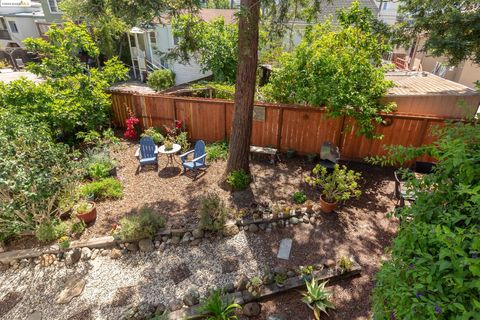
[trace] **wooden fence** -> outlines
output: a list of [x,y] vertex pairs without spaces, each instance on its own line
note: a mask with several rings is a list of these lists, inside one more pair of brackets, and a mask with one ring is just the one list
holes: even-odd
[[[253,122],[252,145],[261,146],[271,146],[283,151],[291,149],[301,154],[319,153],[321,144],[325,141],[330,141],[339,146],[342,158],[346,160],[361,161],[368,156],[381,155],[385,153],[383,146],[392,144],[396,145],[415,146],[431,143],[435,138],[431,133],[431,127],[436,126],[442,126],[447,119],[438,116],[414,115],[395,113],[384,115],[387,125],[377,125],[376,132],[384,135],[384,139],[369,139],[356,135],[357,127],[354,120],[347,117],[339,118],[329,118],[323,108],[307,107],[303,106],[256,103],[256,110],[259,114]],[[124,93],[112,92],[113,108],[113,120],[116,126],[123,128],[130,109],[139,118],[142,128],[155,127],[160,127],[164,125],[172,126],[175,119],[183,121],[192,140],[202,139],[208,142],[226,140],[230,137],[233,112],[233,102],[225,100],[182,97],[159,95]]]

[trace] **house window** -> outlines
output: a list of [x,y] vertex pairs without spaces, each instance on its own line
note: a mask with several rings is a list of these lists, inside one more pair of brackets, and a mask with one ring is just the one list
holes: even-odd
[[13,21],[8,21],[9,26],[12,33],[18,33],[18,29],[16,23]]
[[133,34],[129,34],[130,40],[130,45],[132,48],[136,47],[135,35]]
[[385,2],[384,1],[382,10],[387,10],[388,8],[388,2]]
[[48,2],[49,8],[51,13],[59,13],[60,11],[58,5],[60,1],[61,0],[48,0]]
[[150,41],[152,44],[156,44],[157,43],[156,32],[152,31],[154,32],[149,32]]

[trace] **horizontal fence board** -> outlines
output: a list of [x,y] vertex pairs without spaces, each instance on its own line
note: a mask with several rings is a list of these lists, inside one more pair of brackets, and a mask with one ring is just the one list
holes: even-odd
[[[389,145],[418,146],[435,142],[435,137],[432,133],[432,127],[443,126],[448,117],[428,114],[424,115],[402,113],[380,114],[386,119],[392,120],[386,125],[376,125],[375,133],[383,135],[383,139],[368,139],[356,133],[358,128],[354,119],[346,117],[340,118],[330,118],[324,108],[296,105],[285,105],[257,102],[256,106],[265,107],[265,119],[253,119],[251,144],[264,147],[275,147],[282,151],[293,150],[301,154],[319,153],[323,142],[330,141],[339,146],[342,159],[347,160],[363,161],[367,157],[377,156],[386,154],[384,146]],[[168,126],[172,126],[175,119],[183,121],[189,134],[190,139],[194,141],[200,139],[211,142],[229,139],[231,132],[234,109],[234,103],[228,100],[173,96],[114,92],[112,98],[113,123],[119,127],[125,128],[125,122],[130,112],[141,118],[142,128]],[[413,102],[403,99],[404,103],[410,103],[409,107],[414,108]],[[421,160],[431,160],[424,156]],[[457,118],[450,120],[461,120]]]

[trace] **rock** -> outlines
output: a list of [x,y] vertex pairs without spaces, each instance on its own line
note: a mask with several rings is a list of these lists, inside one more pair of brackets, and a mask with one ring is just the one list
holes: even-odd
[[183,306],[183,302],[180,300],[177,299],[173,300],[169,303],[168,308],[171,311],[175,311],[180,310]]
[[74,265],[76,263],[80,260],[82,252],[81,251],[79,248],[75,248],[71,251],[66,253],[65,258],[65,265],[70,266]]
[[192,234],[190,232],[186,232],[183,236],[182,240],[180,241],[183,243],[189,242],[191,237],[192,237]]
[[188,306],[190,307],[199,303],[200,294],[194,289],[192,288],[193,289],[189,289],[187,293],[184,295],[183,299],[183,303]]
[[81,249],[81,256],[82,260],[88,260],[90,259],[92,254],[91,251],[88,247],[85,247]]
[[170,238],[167,236],[163,236],[162,239],[163,242],[167,242]]
[[139,249],[138,245],[134,243],[128,243],[125,247],[128,251],[133,252],[137,252]]
[[108,256],[110,252],[108,251],[110,250],[105,249],[101,249],[100,254],[103,256]]
[[99,250],[98,249],[94,249],[92,252],[91,260],[95,260],[99,253]]
[[288,271],[287,268],[280,266],[276,266],[274,269],[274,273],[279,275],[286,276]]
[[231,221],[229,222],[228,222],[224,225],[222,233],[225,237],[231,237],[237,235],[240,231],[238,227],[235,222]]
[[315,224],[316,223],[315,216],[314,218],[313,216],[309,218],[309,220],[311,224]]
[[[55,255],[51,254],[45,254],[40,257],[40,265],[44,267],[47,267],[53,264],[56,259]],[[18,267],[18,264],[17,265]]]
[[109,255],[111,259],[119,259],[122,255],[122,251],[116,248],[115,248],[110,251]]
[[153,242],[149,239],[143,239],[138,242],[138,246],[140,250],[140,251],[145,252],[150,252],[154,250]]
[[283,314],[273,314],[268,316],[267,319],[268,320],[288,320],[288,319],[287,315],[282,313]]
[[196,239],[190,242],[191,246],[197,246],[201,243],[202,239]]
[[264,230],[267,228],[267,224],[263,223],[262,223],[260,224],[259,225],[259,229]]
[[304,215],[302,219],[303,221],[303,223],[308,224],[310,221],[308,215]]
[[161,251],[164,251],[166,249],[167,245],[165,242],[162,242],[159,247],[158,249]]
[[174,244],[179,244],[181,240],[182,239],[178,236],[172,236],[172,238],[170,240],[171,243]]
[[0,245],[0,253],[6,252],[5,251],[4,247]]
[[161,303],[157,305],[155,311],[155,315],[163,315],[165,312],[167,308],[166,307],[163,303]]
[[154,243],[154,247],[157,249],[160,247],[161,241],[157,240],[155,240]]
[[235,288],[236,287],[238,291],[242,291],[246,289],[246,285],[248,284],[249,280],[249,278],[244,274],[242,274],[237,280],[235,284]]
[[254,224],[250,224],[249,227],[249,231],[252,232],[257,232],[259,229],[257,225],[253,223]]
[[277,223],[278,227],[283,228],[285,225],[285,221],[283,220],[279,220]]
[[248,231],[249,230],[249,226],[248,225],[244,225],[243,228],[244,231]]
[[289,224],[290,222],[293,226],[294,225],[298,224],[299,220],[297,217],[291,217],[289,220]]
[[294,271],[292,270],[288,270],[286,274],[286,276],[290,278],[295,276],[296,275]]
[[204,231],[200,229],[195,229],[192,231],[192,235],[195,239],[199,239],[204,237]]
[[27,320],[41,320],[42,318],[42,313],[39,311],[35,311],[29,315],[26,319]]
[[251,316],[256,316],[260,314],[261,310],[260,304],[256,302],[250,302],[245,305],[242,310],[243,310],[243,314],[250,317]]
[[260,215],[258,213],[254,213],[252,216],[254,221],[255,220],[256,222],[256,220],[260,220]]
[[74,297],[78,296],[82,293],[86,283],[87,282],[83,279],[79,278],[75,278],[67,281],[65,288],[62,291],[58,296],[56,302],[58,304],[65,304],[70,302]]
[[231,293],[235,291],[235,284],[231,282],[229,282],[224,286],[223,291],[227,293]]
[[324,266],[328,268],[332,268],[336,266],[336,261],[333,259],[325,259],[320,262],[324,265]]

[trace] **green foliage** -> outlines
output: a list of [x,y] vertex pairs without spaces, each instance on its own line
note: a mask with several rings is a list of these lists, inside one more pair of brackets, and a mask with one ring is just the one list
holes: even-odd
[[188,134],[186,131],[182,131],[184,132],[181,132],[173,138],[175,143],[180,145],[181,147],[181,151],[184,152],[188,151],[190,147],[190,143],[188,140]]
[[225,141],[219,141],[214,143],[206,145],[207,159],[208,161],[225,160],[227,160],[228,156],[228,143]]
[[376,277],[376,285],[373,298],[374,319],[394,318],[399,319],[474,319],[480,312],[479,298],[480,294],[480,228],[480,158],[480,127],[475,123],[449,125],[438,132],[438,141],[432,145],[419,148],[427,153],[434,154],[438,162],[433,173],[417,178],[412,175],[406,185],[415,193],[416,201],[410,206],[397,211],[397,215],[401,220],[401,225],[391,249],[391,260],[384,263]]
[[85,52],[93,57],[98,54],[98,49],[90,37],[86,26],[66,22],[63,28],[52,26],[47,33],[48,41],[41,38],[25,40],[26,48],[41,57],[41,62],[28,64],[26,69],[45,78],[44,82],[37,84],[25,79],[16,80],[7,84],[0,83],[0,109],[7,109],[12,113],[21,114],[25,116],[47,124],[58,139],[74,138],[77,132],[86,132],[92,130],[96,130],[109,122],[111,107],[110,95],[105,91],[111,84],[127,78],[127,68],[118,59],[114,58],[107,61],[101,70],[96,68],[86,69],[85,64],[80,61],[79,52]]
[[343,256],[342,256],[339,262],[339,268],[341,268],[344,272],[349,271],[352,269],[353,265],[353,263],[349,257]]
[[251,179],[249,175],[242,169],[238,170],[235,170],[230,173],[227,177],[226,182],[235,190],[243,190],[247,188],[251,181]]
[[87,176],[95,180],[99,180],[110,176],[110,172],[116,165],[115,161],[112,160],[109,155],[108,150],[94,148],[96,149],[91,149],[86,152],[86,156],[84,162],[84,167],[85,165]]
[[206,1],[206,7],[212,9],[230,9],[230,0],[210,0]]
[[480,34],[478,31],[478,22],[480,18],[480,11],[478,5],[478,0],[457,1],[447,0],[400,0],[400,11],[404,18],[402,22],[397,25],[397,34],[400,41],[411,45],[412,41],[418,36],[427,35],[426,41],[423,49],[427,50],[430,55],[437,56],[445,56],[449,58],[450,64],[455,65],[466,59],[470,59],[480,64]]
[[116,232],[116,236],[120,238],[122,241],[135,240],[146,238],[153,238],[158,230],[164,227],[166,222],[166,219],[151,208],[147,207],[140,208],[139,215],[134,215],[125,217],[120,220],[120,224],[121,228]]
[[10,64],[4,59],[0,59],[0,69],[7,68],[11,67],[10,66]]
[[308,266],[300,267],[300,273],[303,275],[311,275],[313,272],[313,266],[311,265],[306,265]]
[[286,276],[282,274],[277,274],[274,279],[276,284],[281,285],[283,285],[284,284],[286,280]]
[[42,242],[50,242],[58,239],[63,236],[67,234],[67,227],[65,223],[58,222],[58,220],[46,220],[41,223],[37,225],[35,231],[35,235],[38,240]]
[[64,250],[69,248],[70,246],[70,240],[68,236],[63,236],[59,239],[58,244],[59,248]]
[[148,86],[156,91],[161,91],[171,87],[175,85],[175,75],[171,70],[165,69],[159,69],[161,70],[156,70],[149,74],[148,77],[147,82]]
[[[235,96],[235,86],[234,84],[215,82],[208,82],[200,82],[191,84],[190,87],[192,89],[199,90],[193,95],[200,96],[206,98],[213,98],[220,99],[233,100]],[[210,97],[210,93],[212,94]]]
[[330,203],[347,200],[352,197],[360,197],[361,193],[359,189],[358,181],[361,176],[361,174],[352,170],[348,170],[346,166],[340,166],[336,164],[332,173],[329,173],[326,168],[318,164],[312,171],[313,175],[306,178],[306,182],[313,186],[320,186],[322,189],[322,195],[324,200]]
[[257,275],[249,280],[246,286],[247,291],[254,297],[255,297],[259,296],[261,288],[263,284],[262,280]]
[[302,293],[303,297],[302,300],[309,308],[313,310],[314,314],[316,320],[320,320],[320,316],[321,312],[327,313],[327,309],[334,309],[334,306],[329,300],[331,296],[331,293],[324,289],[327,282],[319,283],[314,277],[310,282],[308,281],[305,282],[307,291]]
[[105,178],[97,181],[92,182],[85,184],[81,186],[79,191],[81,195],[85,197],[94,196],[95,200],[114,199],[118,199],[122,198],[123,194],[123,189],[122,185],[120,181],[114,178]]
[[25,117],[8,113],[4,113],[0,110],[0,242],[27,230],[34,230],[38,224],[55,217],[58,213],[58,204],[57,197],[61,190],[79,178],[76,162],[72,158],[76,155],[71,153],[67,145],[53,142],[47,126]]
[[285,53],[280,59],[280,66],[272,74],[270,83],[264,86],[261,91],[267,101],[286,103],[294,103],[325,107],[329,115],[334,117],[349,116],[354,118],[359,126],[358,133],[371,137],[375,137],[375,122],[379,123],[383,120],[377,113],[393,111],[393,104],[383,105],[379,103],[379,99],[384,96],[393,83],[384,77],[385,68],[381,64],[382,54],[390,48],[385,43],[385,39],[374,32],[372,25],[368,22],[374,19],[371,12],[359,9],[359,5],[356,1],[348,11],[340,12],[339,17],[340,26],[335,28],[330,21],[314,26],[307,31],[301,43],[290,53]]
[[84,221],[80,220],[77,221],[71,224],[70,230],[70,234],[76,236],[80,236],[84,232],[86,228],[86,224]]
[[237,23],[226,24],[222,16],[209,22],[206,22],[196,16],[190,15],[182,15],[173,21],[172,25],[174,36],[178,37],[179,41],[176,50],[172,53],[183,60],[189,61],[189,53],[194,53],[197,61],[201,67],[203,71],[211,71],[213,74],[214,81],[219,82],[234,83],[236,74],[238,49],[237,48],[238,36]]
[[208,297],[205,301],[204,300],[198,310],[200,314],[205,314],[204,319],[209,320],[236,320],[239,318],[235,314],[235,310],[243,308],[238,304],[234,303],[234,297],[229,295],[225,295],[220,291],[213,291]]
[[307,200],[307,196],[306,195],[303,191],[295,191],[292,197],[294,202],[298,204],[302,204],[303,203]]
[[93,207],[93,203],[91,203],[85,200],[82,200],[76,204],[72,209],[74,215],[79,214],[83,214],[89,212]]
[[120,144],[120,139],[116,137],[112,129],[108,128],[102,132],[99,132],[95,130],[91,130],[86,132],[78,132],[75,138],[83,140],[83,144],[87,147],[94,149],[103,149]]
[[200,205],[198,212],[200,219],[200,227],[202,230],[215,231],[222,231],[227,217],[228,211],[224,203],[217,194],[213,193],[209,193],[201,198]]
[[159,130],[155,128],[151,127],[147,129],[141,134],[141,137],[151,137],[155,144],[161,144],[164,142],[165,138]]

